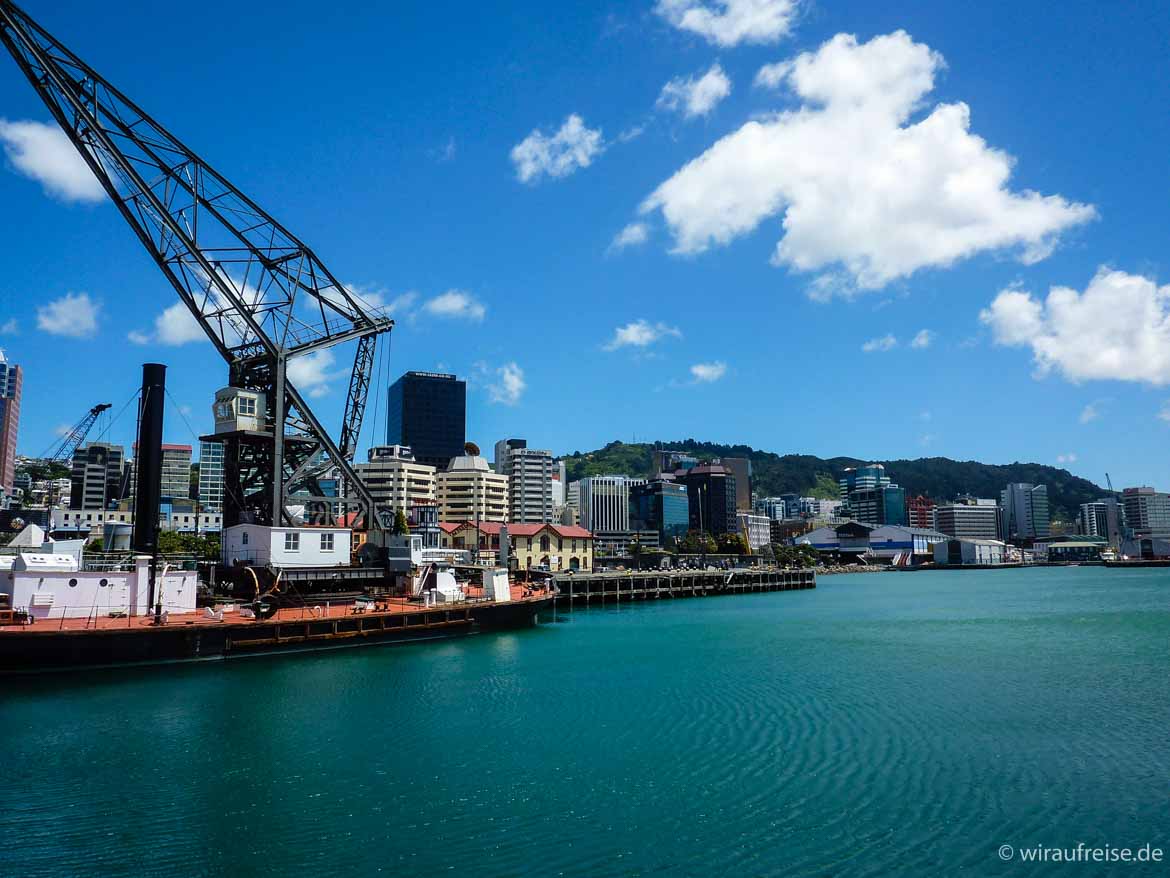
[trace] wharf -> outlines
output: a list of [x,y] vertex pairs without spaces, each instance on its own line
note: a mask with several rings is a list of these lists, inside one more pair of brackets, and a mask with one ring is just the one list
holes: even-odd
[[613,602],[703,597],[719,595],[811,589],[816,587],[816,573],[812,570],[792,570],[760,568],[730,570],[624,571],[615,572],[559,574],[553,580],[557,588],[557,606],[604,605]]

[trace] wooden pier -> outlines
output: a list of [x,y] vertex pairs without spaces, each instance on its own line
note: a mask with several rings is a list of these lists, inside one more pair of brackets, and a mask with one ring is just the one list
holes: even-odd
[[678,570],[559,574],[553,579],[557,589],[557,606],[604,605],[608,603],[715,596],[720,595],[811,589],[817,587],[815,570],[751,569],[729,570]]

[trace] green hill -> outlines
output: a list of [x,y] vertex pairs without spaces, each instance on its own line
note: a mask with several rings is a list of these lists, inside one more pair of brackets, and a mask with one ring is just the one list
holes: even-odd
[[629,444],[615,441],[596,451],[574,453],[565,457],[567,476],[570,481],[589,475],[620,474],[643,477],[651,474],[652,452],[655,448],[686,451],[700,458],[721,457],[747,457],[752,461],[754,491],[762,496],[790,493],[828,498],[836,497],[836,480],[844,468],[872,462],[883,463],[892,479],[906,489],[908,496],[924,495],[938,499],[949,499],[968,493],[979,497],[998,498],[1001,490],[1010,482],[1028,482],[1047,485],[1053,519],[1070,521],[1076,518],[1079,505],[1105,496],[1107,492],[1090,481],[1074,476],[1066,470],[1034,463],[986,464],[975,461],[957,461],[941,457],[877,461],[845,457],[825,459],[811,455],[779,455],[742,445],[725,445],[688,439],[683,441]]

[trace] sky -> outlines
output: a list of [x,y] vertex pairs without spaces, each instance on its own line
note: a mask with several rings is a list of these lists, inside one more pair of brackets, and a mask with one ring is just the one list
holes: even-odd
[[[1170,220],[1165,146],[1170,137],[1170,7],[1158,2],[1060,4],[990,0],[981,4],[775,0],[639,0],[591,3],[200,3],[199,11],[131,0],[99,13],[92,4],[24,0],[24,10],[313,248],[335,275],[397,321],[376,374],[361,445],[383,440],[386,384],[408,369],[452,371],[468,380],[468,438],[486,448],[509,436],[564,454],[621,441],[693,437],[779,452],[886,459],[927,456],[1058,465],[1098,483],[1170,485],[1170,285],[1165,247]],[[169,364],[166,440],[189,443],[211,429],[211,400],[227,369],[62,135],[12,59],[0,58],[0,348],[26,371],[19,451],[35,456],[98,401],[114,404],[94,434],[129,445],[142,362]],[[295,379],[327,426],[339,426],[353,348],[297,366]]]

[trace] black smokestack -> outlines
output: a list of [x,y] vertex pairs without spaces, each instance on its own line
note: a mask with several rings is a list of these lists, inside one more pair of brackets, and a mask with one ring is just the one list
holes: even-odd
[[131,547],[135,552],[154,555],[157,550],[158,522],[160,509],[163,421],[166,365],[148,363],[143,365],[143,380],[140,400],[139,425],[135,458],[136,482],[133,529]]

